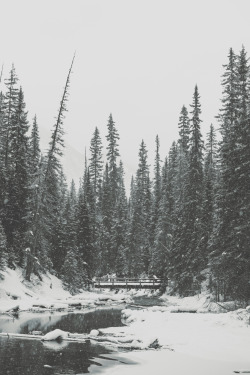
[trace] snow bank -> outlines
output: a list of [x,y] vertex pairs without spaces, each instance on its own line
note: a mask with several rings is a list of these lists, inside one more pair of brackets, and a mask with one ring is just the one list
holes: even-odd
[[56,276],[48,274],[42,276],[42,282],[36,276],[32,276],[31,282],[26,281],[23,276],[22,269],[17,267],[16,270],[8,269],[2,273],[4,279],[0,281],[0,298],[1,302],[0,307],[1,312],[8,310],[10,305],[18,305],[20,310],[28,310],[33,307],[50,308],[54,306],[56,308],[62,308],[63,306],[59,304],[59,300],[70,296],[70,293],[64,290],[61,281]]
[[132,337],[138,349],[148,348],[151,342],[156,339],[162,348],[168,348],[180,353],[192,355],[201,358],[216,361],[232,361],[246,363],[248,362],[250,367],[249,355],[250,349],[250,338],[248,321],[250,314],[246,309],[220,314],[208,314],[172,313],[160,306],[157,307],[139,310],[126,309],[122,311],[122,315],[123,321],[128,325],[125,327],[111,327],[107,329],[102,329],[103,333],[116,335],[116,337],[122,334],[124,338],[128,337]]
[[[178,375],[182,374],[185,375],[233,375],[234,370],[248,364],[237,361],[233,362],[220,360],[211,360],[181,353],[178,353],[166,350],[161,350],[159,351],[146,351],[126,353],[126,356],[122,355],[116,355],[116,359],[122,362],[117,362],[117,366],[113,367],[103,367],[101,373],[104,375],[126,375],[130,373],[134,375],[150,375],[155,373],[158,375],[167,375],[165,374]],[[113,354],[111,358],[115,358]],[[110,355],[104,355],[107,357]]]
[[3,272],[2,272],[4,279],[0,281],[0,314],[11,312],[14,308],[21,311],[25,311],[29,310],[37,312],[48,310],[64,310],[68,311],[76,308],[93,307],[105,305],[109,305],[126,303],[131,301],[131,297],[125,293],[115,293],[110,291],[106,291],[105,294],[98,290],[90,292],[91,291],[83,291],[77,295],[71,296],[69,292],[64,290],[62,283],[57,277],[48,273],[42,276],[42,281],[33,275],[31,281],[29,282],[24,279],[23,270],[17,267],[15,270],[9,269]]

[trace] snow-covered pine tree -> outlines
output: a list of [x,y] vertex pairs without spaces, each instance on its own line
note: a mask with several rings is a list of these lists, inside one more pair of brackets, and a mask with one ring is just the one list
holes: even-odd
[[12,123],[16,109],[19,94],[19,90],[17,86],[18,78],[15,69],[14,65],[12,65],[9,78],[5,79],[6,91],[4,98],[3,106],[4,110],[4,115],[2,133],[2,142],[4,149],[4,159],[6,172],[7,174],[9,166],[10,146],[10,132],[12,127]]
[[250,163],[249,158],[250,154],[249,149],[249,71],[246,54],[243,47],[238,58],[231,48],[229,52],[229,61],[225,68],[225,72],[223,75],[223,93],[222,106],[219,118],[221,125],[222,140],[220,149],[221,165],[221,179],[222,185],[220,191],[220,197],[218,201],[219,213],[220,214],[213,238],[213,244],[211,256],[215,280],[219,286],[223,284],[224,294],[224,298],[240,296],[240,298],[247,300],[250,296],[249,279],[249,273],[250,267],[248,242],[249,244],[249,229],[248,225],[249,221],[249,167]]
[[103,180],[101,200],[101,221],[99,231],[99,236],[98,240],[100,253],[99,256],[100,262],[99,273],[104,274],[109,272],[109,269],[113,268],[113,266],[110,262],[110,257],[111,239],[110,235],[112,226],[113,212],[114,206],[112,203],[110,182],[109,171],[109,167],[107,162],[106,164],[103,176]]
[[[18,89],[17,84],[18,80],[15,69],[13,64],[8,79],[5,79],[5,83],[6,89],[5,95],[1,95],[1,135],[0,139],[1,145],[0,144],[1,152],[1,191],[2,196],[1,205],[1,219],[7,238],[7,247],[11,238],[11,229],[9,234],[8,228],[8,224],[9,220],[7,210],[8,210],[7,205],[9,198],[9,185],[10,187],[9,178],[11,169],[11,165],[9,161],[10,156],[11,152],[10,137],[10,133],[12,128],[14,116],[16,109],[18,98]],[[15,259],[13,250],[9,252],[13,255],[9,257],[10,265]]]
[[93,136],[91,140],[90,149],[91,157],[90,155],[89,171],[94,193],[95,206],[97,206],[96,209],[97,208],[100,200],[100,192],[102,180],[103,163],[102,156],[102,147],[103,149],[100,133],[97,127],[96,126]]
[[126,243],[127,243],[127,239],[128,215],[128,209],[127,200],[124,182],[124,173],[123,164],[120,160],[118,171],[118,189],[117,200],[115,208],[114,217],[111,230],[111,256],[113,257],[111,260],[111,264],[115,264],[113,270],[117,275],[122,275],[127,274],[127,258],[126,254],[127,250]]
[[159,215],[160,204],[161,194],[161,167],[160,163],[161,163],[159,150],[160,146],[160,143],[158,135],[157,135],[155,140],[156,146],[155,156],[154,173],[153,191],[152,198],[152,208],[151,223],[151,227],[150,232],[151,236],[150,241],[152,246],[154,242],[156,234],[156,228],[157,222]]
[[9,149],[8,156],[8,200],[5,206],[5,217],[3,223],[4,223],[8,244],[13,247],[16,259],[21,266],[23,260],[24,238],[27,228],[28,191],[29,181],[29,170],[28,149],[29,145],[28,136],[29,125],[27,119],[27,115],[22,88],[20,88],[15,109],[12,115],[12,122],[8,137],[8,145]]
[[92,245],[92,240],[90,223],[90,219],[89,212],[85,196],[81,193],[79,197],[78,219],[77,236],[77,244],[82,261],[84,262],[87,268],[87,274],[89,279],[94,276],[95,270],[95,254],[94,249]]
[[168,159],[166,158],[162,169],[161,182],[161,198],[159,204],[159,210],[156,224],[155,237],[152,249],[150,268],[150,273],[156,275],[164,280],[166,285],[168,274],[169,257],[172,246],[172,224],[171,217],[169,211],[168,193],[167,189],[168,183]]
[[[74,56],[68,73],[62,97],[60,104],[57,118],[52,133],[51,140],[49,144],[49,149],[42,167],[39,180],[39,185],[37,189],[36,207],[34,209],[32,225],[29,232],[30,232],[28,247],[29,251],[27,256],[31,260],[26,263],[30,265],[26,270],[26,279],[29,280],[33,267],[34,261],[38,252],[39,244],[41,240],[41,229],[46,227],[50,231],[42,233],[42,241],[50,243],[55,240],[52,238],[55,231],[55,220],[53,220],[57,215],[57,205],[60,199],[59,189],[58,185],[60,172],[61,172],[60,157],[62,155],[63,139],[63,122],[66,109],[66,103],[68,99],[68,93],[71,73],[75,56]],[[40,267],[47,267],[49,264],[44,264]]]
[[79,289],[89,284],[89,279],[93,276],[92,271],[93,262],[92,259],[91,236],[87,206],[82,187],[81,187],[77,198],[74,181],[72,181],[65,208],[64,221],[64,251],[66,256],[64,257],[61,271],[63,279],[70,291],[75,292]]
[[205,152],[204,165],[203,192],[202,225],[202,235],[201,239],[200,246],[203,256],[203,268],[207,267],[209,259],[209,248],[212,235],[214,228],[214,222],[216,219],[215,215],[216,201],[217,186],[218,176],[218,155],[216,135],[215,132],[214,127],[211,123],[210,129],[207,135],[207,139]]
[[86,165],[84,179],[83,186],[80,187],[78,197],[77,212],[77,228],[76,230],[77,246],[82,263],[82,270],[81,272],[84,279],[85,276],[85,282],[88,283],[95,273],[97,263],[95,247],[93,245],[93,233],[94,229],[93,220],[94,209],[93,192],[91,184],[88,170]]
[[139,151],[139,163],[136,175],[135,184],[134,200],[132,209],[131,210],[131,215],[128,236],[128,269],[130,276],[143,274],[144,273],[148,274],[150,261],[150,237],[151,203],[151,185],[149,177],[149,166],[147,160],[147,150],[144,141],[142,140]]
[[179,138],[177,143],[178,147],[177,146],[176,169],[176,179],[175,183],[176,187],[176,215],[180,214],[184,207],[185,200],[185,196],[187,184],[188,161],[189,159],[189,151],[190,123],[187,108],[183,105],[182,109],[180,113],[179,121],[178,125],[179,129]]
[[[178,166],[181,165],[181,169],[187,168],[182,176],[177,177],[175,188],[177,188],[177,197],[175,211],[174,235],[173,242],[173,249],[171,253],[171,276],[175,280],[177,289],[182,293],[191,286],[195,277],[199,276],[201,265],[202,255],[200,252],[201,226],[203,179],[203,143],[200,128],[201,119],[200,99],[197,86],[195,85],[190,122],[190,129],[189,150],[187,155],[187,143],[180,141]],[[181,179],[181,190],[179,184],[179,179]],[[183,132],[180,132],[180,136],[183,137]],[[186,166],[185,157],[188,162]]]
[[1,223],[0,224],[0,280],[1,278],[1,271],[4,271],[6,266],[7,266],[8,255],[7,250],[7,243],[6,236],[4,230],[4,229]]
[[[76,235],[76,224],[74,214],[75,216],[76,202],[76,193],[75,188],[74,181],[72,181],[69,193],[67,190],[66,178],[64,174],[62,168],[58,176],[58,182],[55,187],[56,191],[56,200],[53,200],[53,204],[56,205],[53,211],[54,215],[53,216],[54,220],[53,225],[53,234],[49,229],[48,237],[50,241],[50,253],[49,253],[53,267],[56,272],[58,276],[61,276],[62,268],[67,252],[70,248],[75,246],[75,242],[74,239]],[[50,218],[48,221],[51,227],[51,224]]]
[[5,155],[5,144],[4,137],[5,133],[4,124],[4,118],[5,114],[4,109],[4,96],[2,92],[0,92],[0,220],[2,220],[4,211],[4,203],[6,192],[6,186]]
[[188,180],[186,200],[187,223],[186,234],[186,238],[187,252],[185,261],[187,262],[186,276],[187,282],[191,282],[194,278],[199,277],[199,272],[201,271],[203,263],[203,255],[200,248],[201,234],[202,201],[203,185],[203,152],[204,146],[200,127],[201,121],[200,116],[201,112],[200,97],[197,86],[196,84],[193,98],[193,102],[191,106],[190,131],[191,132],[190,139],[189,164],[188,169]]
[[109,174],[110,186],[112,205],[114,207],[116,203],[118,186],[118,169],[117,160],[118,156],[120,156],[118,145],[119,135],[116,128],[115,123],[113,120],[112,114],[110,114],[107,126],[108,128],[108,133],[106,137],[108,143],[107,150],[107,157],[109,169]]
[[63,281],[68,290],[73,294],[79,292],[79,289],[83,287],[84,283],[84,280],[86,280],[86,277],[82,277],[83,273],[78,271],[82,270],[81,269],[81,266],[82,262],[79,256],[78,250],[76,246],[72,247],[68,251],[65,258],[62,269]]
[[178,143],[181,147],[181,148],[185,155],[186,154],[187,154],[189,147],[190,126],[189,120],[188,111],[185,105],[183,105],[183,106],[180,113],[178,126],[179,130],[179,138]]
[[30,172],[32,182],[31,183],[36,180],[36,175],[39,168],[39,164],[41,156],[39,130],[37,120],[37,116],[35,115],[33,119],[31,134],[29,142],[29,174]]

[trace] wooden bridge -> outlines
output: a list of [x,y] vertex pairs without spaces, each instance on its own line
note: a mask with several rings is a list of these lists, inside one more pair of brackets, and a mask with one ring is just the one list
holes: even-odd
[[107,278],[97,277],[94,282],[94,287],[99,288],[121,289],[123,288],[130,289],[159,289],[161,284],[162,284],[162,280],[157,278],[111,278],[113,277]]

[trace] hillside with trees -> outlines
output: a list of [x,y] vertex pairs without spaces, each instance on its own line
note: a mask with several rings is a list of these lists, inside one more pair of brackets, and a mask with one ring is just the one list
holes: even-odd
[[[0,95],[0,271],[7,267],[21,266],[28,281],[33,273],[40,276],[48,270],[61,278],[69,290],[74,292],[89,285],[93,277],[113,273],[119,276],[156,276],[164,280],[163,287],[171,280],[172,292],[184,295],[188,290],[198,288],[206,280],[207,286],[212,293],[221,293],[225,299],[240,299],[246,301],[250,298],[250,96],[250,71],[246,52],[243,46],[238,55],[230,48],[222,79],[222,93],[220,111],[215,115],[216,127],[211,124],[208,134],[202,135],[202,112],[199,89],[196,85],[189,106],[180,104],[179,136],[169,150],[160,150],[160,139],[156,134],[154,168],[151,174],[148,162],[148,150],[143,138],[139,146],[137,172],[132,178],[129,195],[125,190],[123,164],[119,149],[119,129],[111,113],[107,119],[107,149],[103,148],[103,139],[98,128],[93,129],[93,134],[85,160],[85,166],[80,185],[76,190],[74,180],[68,188],[61,163],[64,144],[63,122],[68,98],[72,64],[67,77],[55,124],[51,131],[51,139],[46,153],[41,153],[39,142],[39,120],[35,115],[31,125],[28,121],[24,94],[13,65]],[[164,161],[161,160],[160,154],[165,153]]]

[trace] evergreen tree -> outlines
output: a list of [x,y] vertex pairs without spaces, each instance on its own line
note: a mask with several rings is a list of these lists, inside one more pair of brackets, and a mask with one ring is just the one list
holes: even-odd
[[83,274],[83,279],[85,276],[85,282],[89,284],[89,281],[93,276],[96,270],[95,258],[95,254],[93,246],[93,228],[91,224],[90,206],[88,203],[88,197],[86,189],[80,188],[79,193],[78,201],[77,218],[77,229],[76,233],[77,241],[77,246],[82,264],[81,274]]
[[0,223],[0,280],[1,278],[1,271],[4,271],[6,266],[7,266],[8,255],[7,254],[7,242],[6,237],[5,235],[3,226]]
[[[203,180],[203,143],[200,128],[200,116],[201,112],[200,105],[200,100],[197,85],[194,92],[190,123],[190,134],[188,158],[187,172],[184,176],[183,182],[182,195],[178,194],[180,200],[175,207],[175,219],[173,245],[173,250],[171,256],[171,274],[176,283],[177,289],[182,293],[191,287],[195,278],[199,277],[202,265],[202,256],[200,247],[201,233],[202,202]],[[182,160],[185,153],[180,144],[180,148]]]
[[189,270],[187,273],[187,278],[195,277],[199,276],[201,269],[203,255],[200,250],[201,230],[202,204],[203,180],[203,142],[200,127],[201,120],[200,117],[201,111],[200,98],[197,87],[196,85],[194,93],[191,115],[190,127],[191,133],[190,142],[189,165],[186,208],[187,214],[187,259]]
[[[13,122],[16,115],[16,108],[18,100],[18,90],[17,85],[18,79],[13,65],[10,73],[9,78],[5,80],[6,92],[4,96],[1,92],[1,123],[0,144],[1,154],[0,152],[1,160],[1,197],[2,195],[1,204],[1,220],[4,227],[7,238],[7,246],[12,238],[12,234],[14,230],[11,226],[10,230],[8,227],[9,222],[13,222],[12,221],[11,217],[7,217],[10,215],[10,206],[6,204],[9,202],[9,188],[12,187],[9,180],[11,175],[13,175],[12,171],[14,166],[10,163],[9,159],[12,152],[11,149],[11,145],[10,134],[12,130]],[[13,251],[12,252],[13,257],[8,258],[11,266],[11,258],[14,262],[15,258]]]
[[127,201],[124,183],[124,174],[123,165],[121,160],[118,171],[118,187],[117,202],[115,208],[114,216],[115,220],[113,220],[111,231],[111,264],[115,264],[114,265],[113,271],[119,275],[123,275],[127,273],[126,245],[127,221],[128,217],[127,206]]
[[135,201],[132,210],[130,224],[129,228],[128,243],[129,248],[128,253],[129,262],[128,269],[130,275],[139,275],[143,273],[148,273],[150,262],[150,230],[151,202],[151,186],[149,178],[149,167],[147,161],[147,152],[145,143],[142,140],[139,151],[139,163],[136,176],[135,187]]
[[[60,196],[58,184],[58,177],[61,171],[60,158],[62,154],[63,140],[63,122],[66,109],[66,103],[68,99],[68,93],[70,78],[74,60],[73,58],[66,81],[56,121],[53,130],[46,159],[40,174],[39,183],[37,190],[36,206],[34,210],[32,226],[30,231],[32,234],[29,239],[29,252],[26,273],[26,278],[28,281],[33,270],[34,256],[38,253],[39,243],[42,235],[42,242],[55,243],[55,237],[53,238],[55,231],[56,220],[54,220],[57,216],[57,204],[60,200]],[[46,227],[50,230],[41,234],[41,229]],[[54,264],[58,263],[54,258]],[[45,212],[45,217],[41,214]],[[48,263],[44,265],[47,267]]]
[[103,274],[107,273],[114,266],[110,262],[110,257],[111,239],[110,235],[112,226],[112,210],[113,206],[112,203],[110,183],[109,170],[108,164],[106,163],[105,169],[103,177],[102,195],[101,204],[102,220],[100,226],[99,237],[98,241],[100,245],[100,257],[101,261],[100,266],[100,273]]
[[29,155],[30,153],[29,162],[31,179],[35,178],[36,175],[39,167],[40,157],[41,159],[40,140],[39,131],[38,126],[37,119],[36,115],[35,115],[32,126],[31,135],[29,145]]
[[190,129],[188,112],[187,108],[183,105],[182,109],[180,113],[178,128],[179,126],[179,138],[178,142],[182,151],[186,154],[187,154],[189,147],[189,141]]
[[[47,233],[47,235],[50,241],[50,257],[52,262],[53,268],[56,272],[58,276],[61,276],[62,268],[67,252],[70,248],[74,248],[75,244],[76,228],[75,216],[76,202],[76,193],[75,188],[74,181],[72,181],[70,191],[67,195],[67,190],[66,179],[62,170],[58,176],[58,182],[55,186],[56,192],[56,197],[54,194],[53,204],[55,204],[53,212],[53,234],[50,229]],[[48,221],[51,229],[51,220],[49,217]]]
[[108,142],[107,151],[107,157],[109,169],[110,186],[111,194],[112,204],[115,205],[117,197],[118,181],[118,174],[117,157],[120,156],[118,147],[118,143],[119,137],[115,124],[114,120],[113,122],[112,114],[110,114],[108,122],[108,133],[106,137]]
[[79,289],[83,287],[86,279],[86,275],[83,276],[83,270],[85,266],[84,265],[79,255],[77,247],[73,247],[68,250],[62,269],[64,283],[69,291],[74,294],[79,293]]
[[92,182],[94,193],[95,200],[95,204],[97,204],[100,198],[100,192],[102,176],[103,163],[102,158],[102,143],[99,131],[97,127],[96,126],[93,136],[91,140],[90,150],[91,154],[89,168],[90,177]]
[[[28,195],[29,174],[28,167],[28,136],[27,134],[29,127],[27,119],[27,112],[25,112],[25,108],[24,97],[22,89],[20,88],[15,110],[12,117],[12,125],[9,134],[8,173],[8,201],[5,208],[5,217],[3,221],[7,238],[8,244],[14,248],[14,251],[18,261],[22,264],[23,256],[23,245],[24,235],[27,230],[27,217]],[[15,241],[17,235],[17,246],[13,246]]]
[[5,114],[3,122],[2,135],[3,139],[2,139],[4,150],[4,165],[7,174],[9,171],[9,166],[10,144],[10,133],[12,128],[12,124],[15,114],[16,110],[16,106],[18,99],[19,93],[18,95],[19,89],[18,91],[17,85],[18,79],[16,74],[14,65],[13,64],[11,69],[9,78],[5,80],[6,89],[6,93],[4,99],[4,112]]
[[155,157],[154,174],[153,196],[152,209],[152,215],[151,222],[152,220],[151,229],[151,243],[153,243],[155,238],[155,233],[157,221],[159,214],[160,203],[161,195],[161,180],[160,161],[159,146],[160,148],[159,138],[157,134],[156,141],[156,153]]
[[249,105],[248,90],[248,85],[249,69],[244,48],[242,50],[238,59],[230,48],[229,61],[224,74],[222,107],[220,118],[221,125],[222,139],[220,150],[221,164],[221,180],[220,199],[218,200],[219,214],[220,214],[213,238],[212,251],[211,256],[214,276],[218,284],[224,284],[224,297],[229,296],[234,298],[240,295],[242,299],[246,300],[250,297],[249,278],[249,271],[250,267],[248,246],[249,240],[249,229],[247,224],[249,221],[249,163],[249,128],[248,109]]
[[217,142],[214,127],[211,123],[209,132],[207,135],[206,151],[204,165],[203,192],[203,198],[202,221],[202,236],[200,246],[202,250],[203,258],[203,266],[204,268],[208,265],[209,246],[211,238],[213,233],[215,217],[216,198],[217,186],[217,167]]
[[161,193],[161,197],[159,205],[159,212],[156,225],[156,230],[151,260],[151,273],[156,275],[164,280],[165,280],[165,286],[167,282],[170,254],[172,247],[172,222],[169,209],[168,192],[167,188],[168,186],[168,160],[166,157],[162,171],[161,182],[162,180]]

